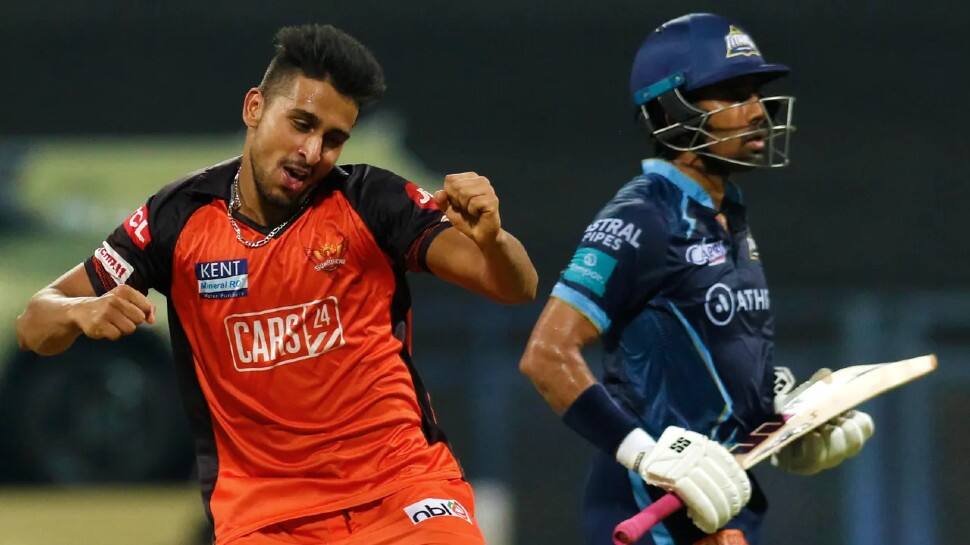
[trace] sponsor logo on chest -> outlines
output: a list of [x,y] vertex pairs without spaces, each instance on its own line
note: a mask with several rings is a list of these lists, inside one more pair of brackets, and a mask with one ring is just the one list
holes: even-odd
[[195,263],[195,271],[200,297],[208,299],[223,299],[247,296],[248,292],[248,264],[247,259],[229,260]]
[[469,523],[473,523],[466,509],[457,500],[451,499],[427,498],[410,505],[404,508],[404,511],[414,525],[436,517],[457,517]]
[[690,246],[685,253],[685,257],[686,261],[692,264],[701,266],[705,265],[712,266],[721,264],[726,261],[727,249],[721,240],[709,243],[704,242]]
[[770,311],[770,297],[769,290],[765,288],[739,289],[733,290],[728,286],[722,283],[716,283],[706,291],[705,311],[708,318],[714,325],[724,326],[731,322],[738,313],[748,313],[764,311]]
[[227,316],[224,322],[235,369],[242,372],[251,371],[264,371],[283,365],[315,357],[344,346],[345,340],[336,296],[307,303]]

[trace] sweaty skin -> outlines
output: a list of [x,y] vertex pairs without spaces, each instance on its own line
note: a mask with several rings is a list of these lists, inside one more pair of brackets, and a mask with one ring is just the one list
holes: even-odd
[[540,316],[529,340],[520,363],[520,371],[529,377],[536,388],[553,410],[561,416],[581,393],[595,383],[595,379],[581,352],[582,348],[597,339],[600,334],[596,328],[585,316],[563,301],[553,297],[549,301]]

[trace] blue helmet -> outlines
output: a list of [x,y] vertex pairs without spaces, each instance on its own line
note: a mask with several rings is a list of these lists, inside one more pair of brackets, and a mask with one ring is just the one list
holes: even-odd
[[[766,136],[767,154],[753,161],[745,161],[718,156],[703,150],[722,140],[704,129],[707,121],[714,113],[697,108],[684,97],[684,93],[740,76],[759,75],[765,82],[786,75],[790,69],[785,65],[766,62],[756,44],[740,25],[717,15],[703,13],[686,15],[666,22],[650,34],[637,51],[631,72],[630,87],[633,103],[640,111],[653,137],[666,146],[679,151],[691,151],[729,162],[750,166],[783,166],[787,164],[788,136],[794,128],[791,124],[792,96],[761,98],[766,114],[766,126],[729,138],[744,138],[758,132]],[[650,103],[659,104],[665,117],[661,120],[647,114]],[[784,139],[783,146],[776,145],[776,139]]]

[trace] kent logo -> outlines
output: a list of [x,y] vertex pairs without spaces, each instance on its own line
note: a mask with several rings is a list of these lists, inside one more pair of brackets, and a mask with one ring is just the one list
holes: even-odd
[[471,518],[467,511],[457,500],[450,499],[427,498],[418,502],[412,504],[404,508],[404,511],[411,521],[415,525],[426,520],[437,517],[447,517],[447,516],[460,518],[471,524]]
[[231,260],[196,263],[195,270],[200,297],[210,299],[223,299],[247,296],[248,292],[248,263],[246,259]]

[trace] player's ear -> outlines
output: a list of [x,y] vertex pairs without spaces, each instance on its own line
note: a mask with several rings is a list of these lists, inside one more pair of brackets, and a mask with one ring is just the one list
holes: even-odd
[[266,103],[265,96],[259,88],[253,87],[245,95],[242,113],[242,118],[245,125],[250,128],[256,128],[260,122]]

